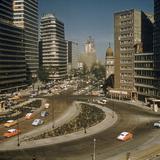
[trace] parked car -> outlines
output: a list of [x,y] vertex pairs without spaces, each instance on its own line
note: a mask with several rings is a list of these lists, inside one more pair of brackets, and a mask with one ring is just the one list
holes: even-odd
[[33,113],[28,113],[25,115],[25,119],[28,120],[32,118],[33,118]]
[[159,128],[160,128],[160,121],[154,123],[154,127]]
[[33,126],[37,126],[40,125],[44,123],[43,120],[39,119],[35,119],[32,123]]
[[117,139],[122,141],[126,141],[132,139],[133,138],[133,134],[129,132],[121,132],[120,135],[118,135]]
[[13,126],[17,124],[17,121],[13,120],[9,120],[5,123],[4,124],[5,127],[9,127]]
[[46,111],[42,111],[41,113],[41,117],[45,117],[49,115],[50,114]]
[[7,138],[15,136],[21,133],[21,131],[17,129],[10,129],[5,133],[2,135]]

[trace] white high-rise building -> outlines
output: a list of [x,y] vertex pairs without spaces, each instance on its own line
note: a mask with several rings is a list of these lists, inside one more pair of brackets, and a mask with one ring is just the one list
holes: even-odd
[[55,79],[53,80],[60,79],[64,79],[67,75],[67,58],[66,43],[64,33],[64,24],[60,21],[52,14],[45,14],[41,19],[41,31],[42,49],[42,64],[45,69],[50,73],[49,76],[50,79]]
[[37,75],[37,71],[39,66],[38,63],[38,0],[13,0],[14,3],[13,4],[14,18],[14,23],[15,25],[24,29],[24,38],[25,56],[27,68],[27,77],[30,82],[31,78],[36,77]]

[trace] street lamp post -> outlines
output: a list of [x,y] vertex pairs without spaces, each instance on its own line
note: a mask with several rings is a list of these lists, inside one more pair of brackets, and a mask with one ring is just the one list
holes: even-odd
[[53,122],[52,127],[54,130],[54,109],[53,102],[53,98],[52,100],[52,114]]
[[18,148],[20,145],[20,141],[19,132],[20,134],[19,129],[19,120],[17,118],[17,128],[18,132],[17,139],[17,144]]
[[96,152],[95,154],[96,148],[96,139],[94,137],[93,142],[93,160],[96,160]]
[[114,101],[112,101],[113,103],[112,108],[113,106],[112,111],[113,114],[112,115],[112,118],[114,118]]

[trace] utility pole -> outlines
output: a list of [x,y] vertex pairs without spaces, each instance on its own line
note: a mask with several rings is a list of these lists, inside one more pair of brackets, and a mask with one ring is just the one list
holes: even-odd
[[93,142],[93,160],[96,160],[96,152],[95,154],[96,148],[96,139],[94,137]]

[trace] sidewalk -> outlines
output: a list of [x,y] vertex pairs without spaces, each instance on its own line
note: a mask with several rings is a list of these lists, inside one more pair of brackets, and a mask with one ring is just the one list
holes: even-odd
[[[112,117],[113,113],[113,111],[105,107],[98,105],[94,104],[91,104],[101,109],[105,112],[106,116],[106,117],[103,121],[96,125],[89,128],[87,128],[87,133],[83,133],[85,132],[83,130],[69,134],[61,136],[54,137],[37,140],[29,141],[22,142],[20,146],[18,148],[17,145],[17,139],[16,137],[10,141],[5,143],[2,143],[1,146],[0,150],[6,151],[9,150],[16,150],[28,148],[32,148],[42,146],[61,143],[79,139],[84,137],[88,137],[99,132],[101,132],[112,126],[117,120],[118,118],[116,114],[114,112],[114,117]],[[77,104],[82,103],[84,103],[85,102],[76,102],[67,112],[67,113],[55,121],[54,124],[56,127],[62,125],[68,121],[69,121],[78,115],[80,111],[80,109]],[[35,135],[38,133],[35,131],[31,131],[33,132],[28,133],[19,137],[21,137],[20,139],[26,136]],[[53,121],[52,123],[47,125],[48,126],[41,127],[38,131],[40,130],[43,131],[47,129],[47,127],[51,127],[52,124],[53,126]],[[88,103],[86,103],[86,104],[90,104]]]

